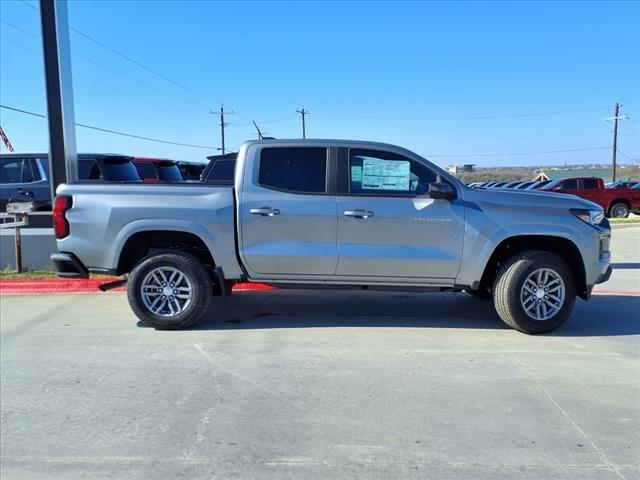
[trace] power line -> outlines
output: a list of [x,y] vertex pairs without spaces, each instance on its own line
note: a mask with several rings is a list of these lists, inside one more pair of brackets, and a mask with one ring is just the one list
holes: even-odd
[[461,116],[429,117],[430,116],[402,117],[364,116],[355,116],[336,114],[315,113],[319,116],[340,118],[353,119],[376,120],[403,120],[407,121],[426,120],[442,121],[459,120],[481,120],[504,119],[516,118],[539,117],[547,116],[564,115],[594,111],[601,111],[610,107],[608,106],[603,106],[599,107],[593,107],[580,109],[560,111],[524,113],[493,115]]
[[623,152],[619,149],[617,149],[617,153],[618,153],[629,160],[637,162],[640,161],[640,158],[633,158],[629,156]]
[[[219,150],[219,148],[213,146],[209,146],[190,144],[174,141],[163,140],[114,130],[98,127],[91,125],[79,123],[75,123],[76,126],[80,127],[117,135],[149,141],[186,147],[210,150]],[[41,114],[0,104],[0,108],[41,118],[47,118],[46,115]]]
[[463,157],[484,157],[507,156],[516,156],[535,155],[539,155],[561,153],[576,152],[600,150],[607,150],[611,147],[594,147],[590,148],[572,149],[548,151],[528,152],[506,153],[477,154],[441,154],[427,155],[430,157],[450,158]]
[[[208,101],[214,101],[209,97],[175,80],[140,62],[112,47],[70,25],[68,29],[93,42],[103,48],[113,53],[147,71],[195,95]],[[36,11],[39,11],[36,7],[25,1],[21,0],[22,3]]]

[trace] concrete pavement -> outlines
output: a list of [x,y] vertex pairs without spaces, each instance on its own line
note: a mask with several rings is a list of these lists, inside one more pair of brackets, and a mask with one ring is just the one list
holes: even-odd
[[[66,295],[3,297],[0,302],[1,416],[0,444],[2,479],[243,479],[318,478],[409,479],[640,479],[640,296],[599,294],[590,302],[579,301],[568,325],[551,335],[530,337],[502,325],[489,303],[461,294],[414,294],[410,293],[278,291],[237,293],[223,315],[210,311],[205,322],[187,331],[161,332],[137,326],[122,294]],[[627,265],[616,269],[607,290],[638,289],[640,230],[629,228],[630,235],[615,233],[614,262]]]

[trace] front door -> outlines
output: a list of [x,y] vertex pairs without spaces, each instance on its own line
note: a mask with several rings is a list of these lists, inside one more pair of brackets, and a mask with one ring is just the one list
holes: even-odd
[[254,160],[248,164],[256,167],[251,171],[244,172],[242,195],[239,205],[239,214],[241,230],[241,252],[243,260],[254,279],[276,278],[281,275],[319,276],[334,275],[337,264],[337,217],[335,192],[329,186],[329,149],[316,147],[270,147],[254,146],[249,153]]
[[425,164],[392,152],[350,149],[348,153],[341,151],[341,157],[349,155],[347,161],[340,160],[340,169],[349,168],[344,174],[348,179],[337,198],[338,216],[338,251],[339,259],[336,276],[383,277],[396,282],[441,283],[453,283],[461,262],[464,231],[464,207],[461,200],[436,200],[428,197],[429,184],[436,181],[436,172]]

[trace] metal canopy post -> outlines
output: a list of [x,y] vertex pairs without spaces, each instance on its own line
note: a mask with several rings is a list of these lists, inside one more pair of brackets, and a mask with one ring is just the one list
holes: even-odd
[[77,169],[77,159],[71,61],[67,7],[67,0],[40,0],[40,6],[43,42],[49,135],[49,163],[52,193],[52,199],[59,184],[73,181],[78,178]]

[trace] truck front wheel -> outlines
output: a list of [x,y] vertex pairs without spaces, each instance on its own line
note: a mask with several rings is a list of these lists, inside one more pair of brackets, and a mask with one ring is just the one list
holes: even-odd
[[164,251],[146,257],[134,268],[129,278],[127,289],[128,301],[134,313],[144,324],[157,329],[165,330],[185,328],[195,324],[207,310],[212,294],[212,279],[206,267],[197,257],[182,251]]
[[565,323],[572,311],[575,303],[576,291],[575,279],[572,271],[560,257],[551,253],[539,251],[526,251],[512,257],[503,265],[498,273],[494,287],[494,305],[499,316],[509,326],[524,333],[535,334],[551,332]]

